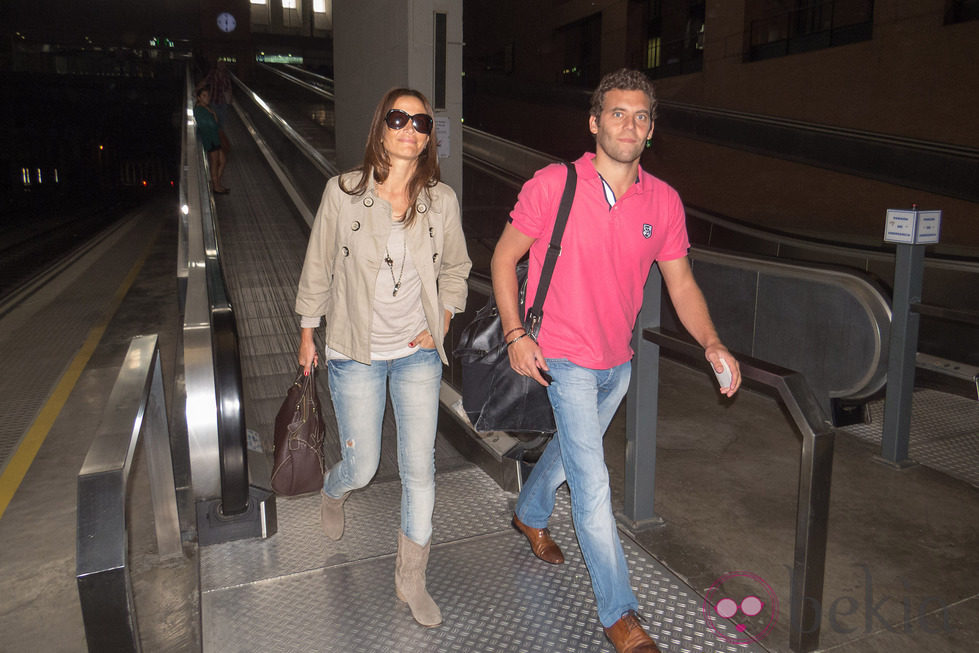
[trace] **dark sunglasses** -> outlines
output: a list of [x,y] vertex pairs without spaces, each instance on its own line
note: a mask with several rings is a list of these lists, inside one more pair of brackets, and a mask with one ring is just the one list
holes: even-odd
[[410,122],[414,130],[419,133],[427,135],[430,134],[433,126],[433,121],[432,117],[426,114],[422,113],[411,115],[400,109],[392,109],[385,115],[385,122],[388,127],[393,130],[399,130],[404,128]]

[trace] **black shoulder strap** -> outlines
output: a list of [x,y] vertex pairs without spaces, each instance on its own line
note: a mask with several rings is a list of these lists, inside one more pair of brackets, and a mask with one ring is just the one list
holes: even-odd
[[565,163],[567,170],[567,179],[561,199],[549,246],[545,258],[533,305],[527,314],[528,332],[536,338],[543,315],[543,304],[558,257],[561,252],[561,243],[575,194],[577,176],[574,163]]

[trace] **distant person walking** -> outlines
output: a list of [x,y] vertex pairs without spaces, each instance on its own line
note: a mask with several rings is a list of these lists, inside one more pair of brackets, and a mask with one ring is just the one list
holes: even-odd
[[193,110],[197,129],[198,136],[208,157],[211,179],[212,191],[217,194],[226,194],[231,190],[223,185],[222,178],[226,163],[226,155],[223,148],[219,132],[219,120],[217,114],[210,104],[210,90],[206,87],[200,87],[197,91],[196,102]]
[[232,80],[225,61],[219,59],[207,74],[197,85],[197,89],[207,87],[210,91],[211,105],[217,115],[219,134],[226,161],[230,155],[231,144],[226,131],[229,110],[232,102]]

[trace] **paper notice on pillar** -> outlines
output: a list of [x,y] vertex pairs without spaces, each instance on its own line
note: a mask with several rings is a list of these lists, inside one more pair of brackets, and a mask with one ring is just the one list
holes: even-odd
[[450,156],[450,126],[451,122],[449,117],[443,116],[438,116],[434,118],[435,128],[435,134],[437,142],[439,158],[446,158]]

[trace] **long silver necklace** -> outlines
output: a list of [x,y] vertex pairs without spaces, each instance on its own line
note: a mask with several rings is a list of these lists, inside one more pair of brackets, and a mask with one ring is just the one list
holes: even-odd
[[392,280],[394,284],[392,296],[396,296],[400,288],[405,266],[406,252],[406,238],[403,242],[403,255],[399,274],[396,280],[395,278],[393,268],[394,262],[386,245],[386,255],[384,261],[388,265]]

